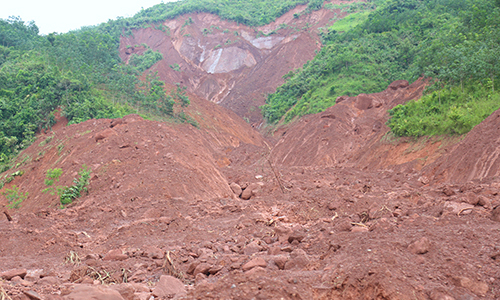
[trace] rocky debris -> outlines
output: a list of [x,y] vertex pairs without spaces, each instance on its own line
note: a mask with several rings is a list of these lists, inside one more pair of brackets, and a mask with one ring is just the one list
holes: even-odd
[[294,230],[290,235],[288,238],[288,242],[291,244],[295,241],[299,242],[300,243],[305,238],[307,234],[302,230]]
[[110,250],[103,258],[104,261],[119,261],[126,260],[128,257],[128,255],[123,253],[123,251],[119,249],[113,249],[115,250]]
[[24,294],[31,300],[42,300],[43,298],[36,292],[32,290],[28,290],[30,291],[23,291]]
[[287,261],[285,265],[285,270],[302,270],[306,268],[309,264],[310,260],[307,254],[304,250],[300,249],[294,249],[290,254],[290,260]]
[[500,206],[498,206],[493,209],[491,214],[491,218],[493,221],[500,222]]
[[484,297],[487,293],[489,289],[489,285],[484,282],[483,282],[466,277],[462,276],[458,276],[453,278],[454,282],[456,285],[467,289],[476,295]]
[[117,135],[117,133],[114,129],[108,128],[96,134],[94,138],[96,142],[98,142],[105,139],[110,137],[114,135]]
[[186,289],[183,283],[178,279],[174,277],[166,275],[162,275],[159,281],[156,285],[152,292],[153,296],[158,297],[162,299],[164,298],[169,299],[176,299],[180,297],[186,296]]
[[240,197],[242,193],[243,190],[242,190],[241,186],[236,183],[235,184],[234,182],[230,184],[230,187],[234,194],[238,197]]
[[62,299],[69,300],[86,300],[90,299],[97,300],[125,300],[120,294],[119,292],[108,287],[92,285],[74,285],[70,290],[69,294],[65,295]]
[[424,254],[428,252],[430,250],[431,244],[428,238],[424,237],[421,238],[413,242],[408,246],[408,250],[413,253],[416,254]]
[[244,200],[249,200],[256,192],[260,187],[261,186],[256,183],[252,183],[242,191],[241,198]]
[[280,270],[284,270],[285,268],[286,263],[288,260],[288,258],[286,256],[282,255],[278,255],[274,257],[273,260],[276,265]]
[[243,265],[242,268],[243,271],[248,271],[256,267],[260,267],[265,268],[267,265],[266,261],[262,258],[260,257],[256,257],[251,260]]
[[15,277],[18,276],[21,278],[24,278],[27,274],[27,269],[13,269],[11,270],[5,271],[1,273],[0,274],[0,278],[7,280],[10,280]]
[[464,215],[471,214],[475,206],[467,203],[459,203],[451,201],[448,201],[444,203],[444,208],[448,210],[452,213],[458,215]]

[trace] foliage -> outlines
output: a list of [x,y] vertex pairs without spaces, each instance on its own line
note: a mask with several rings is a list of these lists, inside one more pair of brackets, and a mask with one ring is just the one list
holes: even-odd
[[73,200],[80,197],[82,192],[88,192],[87,185],[88,187],[90,176],[91,170],[84,165],[83,165],[78,174],[81,177],[73,179],[73,185],[68,187],[63,188],[58,190],[58,193],[60,200],[62,206],[69,204],[71,204]]
[[464,91],[458,86],[448,86],[442,89],[435,91],[424,96],[419,101],[411,101],[404,105],[399,105],[390,110],[391,119],[388,121],[388,125],[396,136],[410,136],[419,137],[424,135],[463,134],[469,131],[496,110],[500,108],[500,93],[494,93],[486,89],[482,88],[475,82],[466,87]]
[[10,209],[18,209],[23,201],[29,196],[28,192],[23,193],[19,191],[19,188],[15,185],[13,185],[11,189],[6,189],[6,191],[2,193],[5,196],[9,203],[7,206]]
[[[499,25],[500,9],[495,7],[492,0],[390,0],[372,2],[378,6],[366,16],[367,11],[361,11],[320,32],[324,46],[314,59],[305,64],[302,68],[285,75],[286,83],[269,96],[262,110],[268,122],[273,123],[283,120],[287,122],[297,116],[319,112],[334,104],[337,97],[343,95],[354,96],[361,93],[381,92],[392,81],[402,79],[413,81],[424,74],[435,79],[439,82],[432,88],[448,106],[440,108],[441,120],[455,121],[438,130],[428,124],[429,131],[402,126],[413,122],[401,119],[390,121],[390,125],[400,135],[419,135],[441,132],[463,134],[490,113],[494,106],[489,102],[494,100],[500,74],[500,30]],[[418,121],[417,111],[422,111],[427,102],[422,100],[422,104],[409,104],[406,109],[398,108],[392,111],[392,118],[413,118]],[[466,88],[471,94],[468,100],[457,94],[456,85],[462,93]],[[437,92],[445,86],[447,90]],[[448,113],[454,106],[453,113]]]
[[45,185],[50,186],[52,186],[56,180],[58,182],[60,177],[62,174],[62,169],[58,168],[53,168],[55,169],[48,169],[47,172],[45,181]]

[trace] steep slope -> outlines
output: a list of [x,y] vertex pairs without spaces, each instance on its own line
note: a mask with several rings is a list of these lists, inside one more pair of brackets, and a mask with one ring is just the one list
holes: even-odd
[[[268,25],[254,28],[223,20],[216,16],[204,13],[186,15],[164,22],[162,28],[156,27],[134,30],[133,35],[121,39],[120,56],[126,62],[133,53],[142,53],[146,48],[140,44],[145,44],[152,49],[161,52],[164,58],[150,70],[157,72],[164,82],[178,82],[187,87],[189,91],[232,110],[254,124],[259,124],[263,120],[258,107],[264,104],[266,96],[284,82],[282,76],[293,70],[302,67],[305,62],[313,58],[316,50],[320,50],[319,37],[316,29],[333,24],[333,17],[340,18],[347,14],[339,9],[323,9],[295,17],[307,7],[303,5],[295,8]],[[354,2],[334,0],[333,4]]]
[[500,128],[500,111],[498,110],[467,134],[463,141],[459,143],[453,151],[439,158],[436,163],[430,166],[425,170],[429,177],[433,176],[436,181],[441,182],[446,182],[463,183],[474,180],[478,181],[482,181],[486,179],[497,179],[500,174],[500,140],[499,136]]
[[275,134],[282,134],[271,154],[273,162],[280,166],[331,166],[346,165],[360,167],[369,167],[371,170],[404,163],[404,158],[396,161],[380,139],[390,131],[385,124],[389,116],[387,111],[393,107],[412,99],[419,99],[425,86],[425,81],[419,80],[411,85],[406,81],[395,81],[383,92],[372,94],[361,94],[355,97],[339,97],[336,104],[322,113],[306,116],[295,123],[288,125],[285,129],[281,129]]

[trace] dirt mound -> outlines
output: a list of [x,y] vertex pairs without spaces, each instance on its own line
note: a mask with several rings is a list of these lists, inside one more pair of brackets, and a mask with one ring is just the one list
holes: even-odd
[[[146,48],[141,44],[145,44],[155,51],[160,51],[163,55],[163,59],[150,69],[157,72],[164,82],[180,83],[201,97],[217,103],[232,110],[256,126],[262,122],[262,116],[258,107],[264,104],[268,93],[274,92],[277,87],[284,83],[282,76],[293,70],[302,67],[306,61],[311,60],[321,45],[317,29],[331,25],[338,18],[344,17],[347,13],[337,9],[324,9],[305,14],[297,18],[293,16],[307,8],[304,4],[290,11],[272,23],[265,26],[253,28],[233,22],[222,20],[217,16],[205,13],[184,15],[175,19],[164,22],[162,29],[158,26],[134,30],[133,35],[121,38],[120,55],[124,61],[128,61],[132,54],[142,54]],[[336,1],[332,4],[349,3],[353,1]]]
[[474,180],[482,181],[488,178],[493,179],[497,178],[500,174],[500,140],[499,136],[500,128],[500,110],[497,110],[484,121],[471,130],[466,136],[454,149],[442,157],[434,164],[425,170],[429,177],[434,177],[435,181],[461,183]]
[[294,123],[278,130],[275,134],[281,135],[279,141],[271,153],[273,163],[279,166],[332,166],[347,165],[363,168],[368,167],[372,170],[403,163],[416,158],[405,159],[398,155],[400,161],[396,161],[382,139],[390,129],[385,124],[389,116],[387,111],[397,105],[420,97],[425,85],[425,81],[419,80],[410,85],[405,81],[397,81],[393,83],[383,92],[368,95],[363,93],[355,97],[339,97],[336,104],[322,113],[306,116]]

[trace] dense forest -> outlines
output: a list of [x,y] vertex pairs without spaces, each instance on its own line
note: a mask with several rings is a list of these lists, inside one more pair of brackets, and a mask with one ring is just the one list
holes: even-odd
[[268,97],[266,105],[262,107],[265,118],[271,123],[281,121],[288,122],[297,116],[319,112],[334,104],[337,97],[343,95],[355,96],[360,93],[370,93],[382,91],[393,80],[405,79],[411,82],[422,76],[431,77],[434,83],[428,90],[423,100],[396,107],[390,112],[392,117],[388,124],[397,136],[415,136],[439,134],[461,134],[467,132],[500,106],[500,97],[497,86],[500,73],[500,1],[476,0],[390,0],[386,1],[374,1],[376,9],[357,7],[349,19],[343,20],[322,32],[323,49],[301,69],[287,75],[285,84]]
[[54,114],[57,109],[74,124],[92,118],[116,118],[132,112],[154,117],[186,120],[186,115],[174,113],[190,104],[182,86],[178,85],[169,95],[165,93],[164,84],[150,69],[163,56],[146,45],[135,45],[145,49],[143,55],[132,55],[129,64],[124,64],[118,54],[120,37],[132,34],[132,29],[152,26],[168,31],[160,22],[188,13],[205,12],[217,14],[222,18],[253,26],[267,24],[299,4],[307,4],[304,14],[321,8],[329,9],[340,8],[351,13],[348,17],[319,32],[324,46],[316,57],[302,68],[285,75],[286,83],[268,97],[263,113],[268,122],[289,121],[298,116],[321,111],[334,104],[337,96],[381,91],[392,81],[398,79],[414,80],[423,75],[430,77],[434,82],[422,100],[393,108],[388,124],[396,135],[460,134],[466,132],[500,106],[498,79],[500,71],[500,7],[500,0],[376,0],[339,6],[319,0],[290,0],[282,1],[260,0],[243,1],[235,0],[186,0],[177,2],[163,3],[140,11],[133,18],[120,18],[95,26],[84,27],[68,33],[40,35],[36,24],[14,17],[0,21],[0,162],[6,169],[9,158],[33,141],[36,133],[54,124]]

